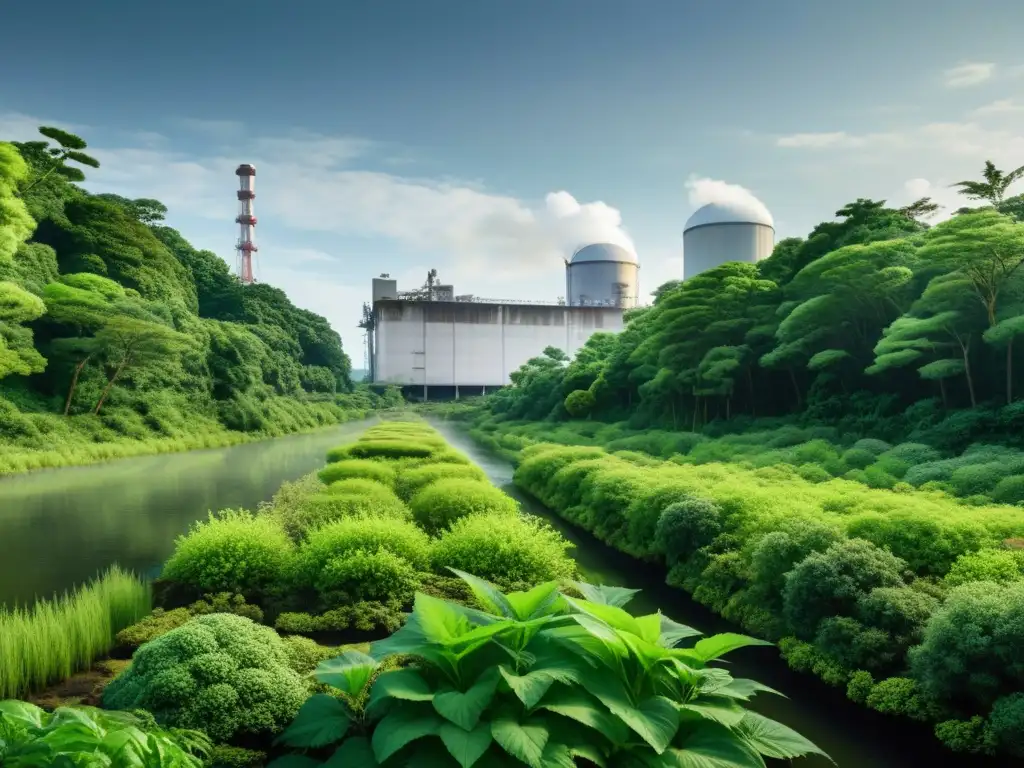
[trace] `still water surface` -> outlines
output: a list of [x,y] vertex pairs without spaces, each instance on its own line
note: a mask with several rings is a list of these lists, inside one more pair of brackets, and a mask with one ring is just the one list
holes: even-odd
[[175,538],[210,511],[228,508],[255,508],[260,501],[268,500],[283,482],[294,480],[322,466],[327,449],[358,436],[372,421],[354,421],[326,430],[218,449],[124,459],[103,464],[48,470],[0,479],[0,604],[24,603],[78,586],[114,563],[140,573],[156,576],[163,561],[172,553]]
[[[831,688],[813,676],[795,673],[783,662],[776,647],[754,647],[737,650],[726,657],[730,672],[736,677],[752,678],[784,694],[785,698],[763,693],[752,701],[752,708],[797,730],[827,752],[839,768],[937,768],[948,765],[976,768],[1010,768],[1008,763],[971,756],[961,759],[942,748],[927,727],[902,719],[889,718],[850,702],[842,690]],[[469,455],[487,474],[491,481],[519,500],[525,510],[546,520],[576,546],[573,552],[585,581],[643,590],[627,605],[631,613],[646,614],[660,610],[671,618],[708,634],[743,631],[688,597],[687,593],[664,584],[664,571],[642,563],[604,544],[583,530],[574,527],[526,495],[512,483],[513,468],[506,460],[476,445],[458,426],[438,420],[431,423],[456,447]],[[792,761],[794,768],[825,768],[834,764],[819,756]]]

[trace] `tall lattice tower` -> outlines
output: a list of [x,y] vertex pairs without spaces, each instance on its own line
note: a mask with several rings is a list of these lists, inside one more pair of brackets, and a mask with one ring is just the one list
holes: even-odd
[[257,220],[253,212],[254,191],[256,170],[252,164],[242,164],[236,170],[236,174],[239,178],[240,185],[237,195],[239,203],[239,215],[235,218],[240,227],[240,235],[236,246],[237,254],[237,275],[243,284],[250,284],[255,282],[252,263],[253,255],[258,249],[254,242],[254,232]]

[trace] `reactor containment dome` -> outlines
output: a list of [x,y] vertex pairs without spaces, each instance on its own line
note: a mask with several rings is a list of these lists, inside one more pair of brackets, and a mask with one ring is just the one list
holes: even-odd
[[639,282],[638,278],[639,262],[635,253],[621,246],[609,243],[594,243],[578,249],[566,263],[567,303],[571,306],[600,306],[624,308],[632,308],[636,306],[639,293]]
[[733,202],[725,203],[710,203],[698,209],[687,221],[683,231],[684,251],[683,280],[687,279],[727,262],[742,262],[755,263],[771,255],[774,245],[774,223],[770,214],[761,206]]

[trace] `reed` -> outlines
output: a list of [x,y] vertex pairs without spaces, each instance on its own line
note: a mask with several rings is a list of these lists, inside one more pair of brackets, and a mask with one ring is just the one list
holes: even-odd
[[114,645],[116,633],[149,614],[152,608],[149,583],[115,565],[96,580],[62,596],[40,601],[30,607],[0,608],[0,699],[20,697],[89,667],[98,659],[108,654]]

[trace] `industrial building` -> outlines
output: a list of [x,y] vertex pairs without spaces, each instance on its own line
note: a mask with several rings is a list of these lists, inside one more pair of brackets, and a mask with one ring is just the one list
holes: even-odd
[[623,327],[623,309],[636,306],[638,260],[635,255],[617,246],[599,244],[578,250],[574,258],[566,263],[569,300],[546,302],[502,301],[455,294],[452,286],[436,283],[436,270],[431,270],[422,289],[400,292],[395,280],[386,275],[372,280],[372,304],[365,305],[362,326],[366,331],[367,364],[371,383],[400,385],[408,396],[430,400],[480,394],[510,384],[510,374],[551,346],[573,356],[595,332],[619,332]]
[[763,207],[735,202],[722,203],[710,203],[698,209],[687,221],[683,232],[684,250],[683,280],[688,279],[707,270],[728,262],[742,262],[755,263],[770,256],[774,247],[775,232],[773,219]]
[[626,309],[636,307],[639,293],[639,262],[635,253],[621,246],[608,243],[595,243],[578,249],[570,260],[566,261],[567,298],[570,306],[611,306]]

